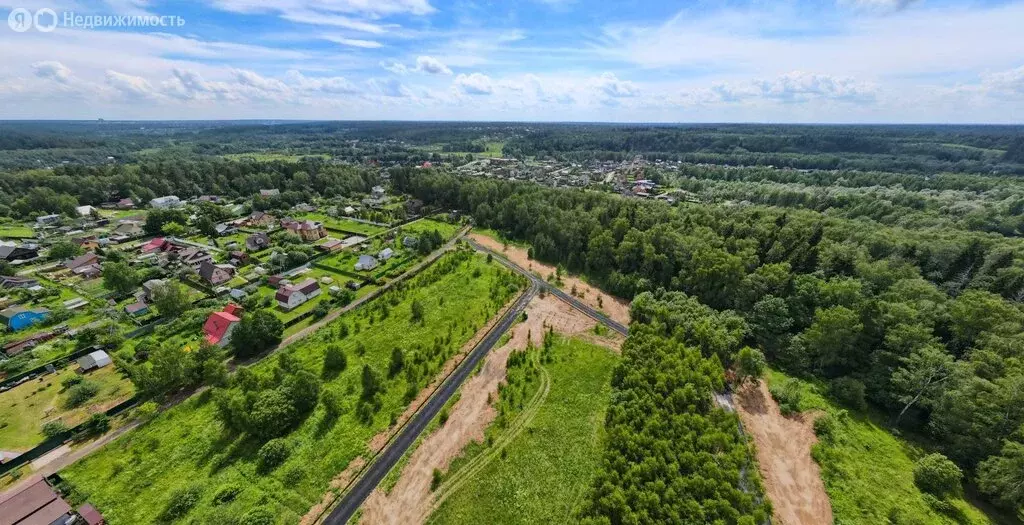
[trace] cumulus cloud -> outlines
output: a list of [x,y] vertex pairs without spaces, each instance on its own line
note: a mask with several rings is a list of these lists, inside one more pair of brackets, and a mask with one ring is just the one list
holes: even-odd
[[251,87],[264,92],[284,92],[289,89],[284,83],[276,79],[264,77],[252,71],[237,69],[232,71],[236,82],[241,85]]
[[295,70],[291,70],[286,73],[285,78],[286,82],[291,86],[296,89],[303,92],[316,92],[334,94],[354,94],[359,92],[359,88],[343,77],[308,77]]
[[132,98],[151,98],[157,95],[151,84],[145,79],[141,77],[126,74],[107,69],[106,72],[106,80],[107,84],[123,95]]
[[433,75],[450,75],[453,73],[451,69],[439,60],[431,56],[418,56],[413,66],[408,66],[400,62],[390,61],[386,61],[380,62],[380,66],[386,70],[395,74],[404,75],[418,72]]
[[858,81],[851,78],[795,71],[769,79],[760,79],[735,83],[718,83],[706,89],[698,89],[684,92],[683,97],[688,104],[701,104],[722,102],[726,103],[739,102],[752,99],[764,99],[790,103],[801,102],[814,99],[823,99],[862,103],[874,101],[877,95],[877,87],[870,83]]
[[37,77],[55,81],[63,84],[68,82],[71,78],[71,70],[60,62],[56,61],[43,61],[32,64],[33,71]]
[[431,74],[450,75],[452,74],[452,70],[439,60],[430,56],[419,56],[416,61],[416,70],[425,73]]
[[618,79],[613,73],[605,72],[595,80],[595,85],[601,92],[609,97],[618,98],[634,97],[639,94],[639,90],[633,82]]
[[1024,65],[1014,69],[982,75],[982,87],[987,91],[992,92],[998,95],[1024,95]]
[[396,79],[383,79],[375,78],[367,81],[367,84],[372,92],[385,97],[398,98],[406,98],[412,96],[412,92]]
[[457,89],[463,93],[471,95],[491,95],[494,91],[494,84],[491,78],[480,73],[473,73],[468,75],[463,74],[458,75],[455,79],[454,84]]

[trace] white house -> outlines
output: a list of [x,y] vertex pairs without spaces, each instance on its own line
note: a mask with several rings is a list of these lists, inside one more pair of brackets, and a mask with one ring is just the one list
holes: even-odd
[[150,201],[150,206],[154,208],[163,209],[180,207],[182,204],[181,200],[176,196],[170,195],[172,196],[166,196],[155,198]]
[[372,256],[368,255],[360,255],[358,260],[354,266],[356,271],[363,271],[370,270],[377,267],[378,263],[377,259]]
[[90,217],[96,212],[96,208],[92,206],[88,205],[85,205],[76,207],[77,214],[81,217]]
[[91,353],[78,359],[78,363],[84,372],[85,371],[101,368],[112,363],[110,356],[104,351],[99,350]]
[[57,214],[51,214],[37,217],[36,221],[38,225],[48,225],[60,222],[61,216]]
[[307,278],[306,280],[294,285],[283,285],[276,293],[275,298],[278,304],[282,309],[291,310],[306,302],[320,294],[320,288],[318,283],[315,279]]
[[382,261],[387,261],[392,257],[394,253],[391,248],[386,248],[378,253],[377,258]]

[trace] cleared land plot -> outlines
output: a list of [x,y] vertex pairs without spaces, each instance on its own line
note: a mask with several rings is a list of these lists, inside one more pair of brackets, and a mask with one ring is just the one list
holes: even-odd
[[379,234],[387,229],[383,227],[343,218],[333,217],[320,213],[307,213],[300,216],[302,218],[322,222],[327,230],[338,230],[366,236],[370,236]]
[[[836,442],[815,444],[814,457],[821,466],[822,478],[831,502],[836,523],[872,525],[889,522],[889,516],[897,516],[897,523],[966,524],[984,524],[997,523],[967,501],[957,498],[949,499],[963,519],[939,513],[928,505],[913,479],[914,459],[925,452],[894,436],[869,415],[851,413],[839,426]],[[837,411],[843,409],[817,392],[818,388],[812,384],[800,381],[803,394],[800,404],[801,411]],[[770,384],[780,384],[790,378],[780,372],[772,371],[768,379]]]
[[[628,326],[630,322],[630,308],[629,303],[608,294],[576,277],[570,276],[563,276],[560,288],[568,293],[575,289],[578,298],[591,307],[603,313],[613,320],[624,325]],[[542,277],[549,280],[556,272],[556,268],[538,261],[530,259],[527,244],[507,242],[491,230],[485,230],[481,232],[475,230],[468,236],[474,241],[502,255],[517,265]]]
[[[445,424],[433,427],[398,466],[388,476],[389,481],[373,492],[362,508],[364,523],[420,523],[425,521],[434,507],[435,492],[431,490],[433,469],[447,471],[454,460],[458,467],[467,464],[467,459],[456,459],[465,454],[471,463],[481,463],[481,445],[489,435],[493,443],[508,441],[515,433],[507,431],[507,424],[516,417],[523,410],[506,389],[500,405],[494,402],[499,398],[499,384],[508,382],[508,357],[514,351],[527,349],[529,340],[535,347],[543,344],[543,334],[551,327],[558,333],[589,341],[615,351],[621,346],[622,339],[616,336],[601,337],[594,333],[594,321],[552,296],[533,298],[526,310],[526,320],[516,325],[486,357],[479,371],[464,384],[449,410],[450,416]],[[522,393],[520,401],[528,397],[527,392],[537,392],[539,375],[535,373],[526,377],[517,387]],[[513,376],[524,377],[521,366]],[[461,471],[451,479],[466,476]],[[504,422],[493,424],[496,418]]]
[[30,449],[45,439],[41,431],[42,424],[59,419],[68,427],[72,427],[84,421],[92,413],[103,411],[131,397],[134,393],[134,385],[111,365],[83,374],[84,380],[97,385],[98,389],[94,396],[77,408],[65,408],[68,394],[61,382],[78,374],[74,365],[54,374],[44,376],[38,380],[30,381],[6,392],[0,393],[0,450],[23,451]]
[[[416,353],[425,357],[423,378],[429,378],[454,353],[509,299],[515,288],[513,276],[495,264],[487,264],[482,257],[463,252],[446,255],[411,282],[387,293],[371,304],[344,315],[310,337],[283,350],[295,357],[301,366],[320,375],[325,346],[336,342],[348,357],[347,368],[335,377],[324,377],[321,391],[331,390],[340,398],[343,414],[335,421],[328,420],[321,404],[300,425],[284,438],[292,449],[287,461],[268,474],[258,474],[255,453],[260,444],[246,437],[227,433],[216,415],[216,407],[210,395],[198,395],[160,415],[142,427],[60,473],[77,491],[100,509],[112,525],[150,523],[166,508],[174,490],[191,486],[199,488],[200,498],[182,521],[221,523],[238,518],[257,505],[269,509],[280,523],[295,523],[328,489],[333,478],[345,470],[349,463],[366,453],[369,440],[389,426],[391,419],[404,411],[410,386],[405,373],[386,380],[380,408],[369,425],[360,422],[355,413],[361,390],[361,370],[365,364],[386,375],[393,349],[403,349],[412,363]],[[231,501],[215,505],[214,494],[227,485],[240,490]],[[277,360],[267,359],[253,366],[254,372],[267,374]],[[424,322],[412,322],[412,301],[422,304]],[[341,326],[347,327],[348,335],[343,338]]]
[[790,417],[784,417],[764,382],[747,385],[736,393],[735,405],[746,432],[754,439],[758,463],[767,496],[772,503],[775,521],[788,525],[815,525],[833,522],[831,505],[822,481],[819,468],[811,456],[812,447],[817,441],[813,428],[814,414],[800,414]]
[[473,451],[488,462],[477,470],[466,471],[467,479],[459,480],[460,471],[456,470],[451,479],[438,491],[443,493],[448,483],[458,484],[430,519],[429,523],[448,524],[562,523],[573,522],[576,509],[599,466],[604,416],[609,401],[611,373],[619,357],[605,348],[578,340],[557,338],[551,349],[552,363],[540,364],[549,376],[549,391],[537,407],[529,406],[517,417],[529,419],[523,427],[517,427],[518,418],[511,420],[506,428],[495,433],[494,443],[501,443],[503,433],[513,434],[506,446],[499,451],[477,444],[466,459],[474,462]]

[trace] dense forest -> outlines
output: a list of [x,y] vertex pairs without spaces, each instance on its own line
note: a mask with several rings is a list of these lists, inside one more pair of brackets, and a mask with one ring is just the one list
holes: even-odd
[[[995,501],[1019,506],[1021,474],[1006,474],[1019,460],[1024,428],[1024,315],[1018,302],[1024,295],[1024,245],[1014,239],[957,230],[909,230],[832,217],[813,211],[760,207],[669,206],[663,203],[618,197],[594,191],[545,189],[531,184],[463,178],[403,170],[393,173],[392,182],[426,202],[469,211],[478,223],[531,243],[533,257],[580,272],[623,298],[638,298],[665,290],[681,291],[739,323],[744,343],[761,347],[771,363],[790,372],[821,378],[845,392],[852,392],[889,414],[895,427],[929,435],[945,453],[977,476],[978,485]],[[716,356],[729,367],[732,351],[704,348],[704,357]],[[708,320],[694,331],[707,331]]]

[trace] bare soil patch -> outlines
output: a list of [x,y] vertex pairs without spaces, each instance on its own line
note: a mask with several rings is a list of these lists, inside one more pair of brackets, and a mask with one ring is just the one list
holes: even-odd
[[[624,325],[628,326],[630,321],[629,303],[608,294],[576,277],[568,276],[563,276],[561,289],[570,294],[574,286],[577,291],[577,296],[583,302],[595,309],[599,310],[613,320]],[[555,273],[555,267],[530,259],[526,249],[514,245],[505,246],[500,242],[491,237],[485,235],[470,233],[469,237],[474,241],[490,249],[502,254],[512,262],[546,279]],[[597,298],[600,297],[600,306]]]
[[484,433],[497,414],[491,403],[497,399],[498,386],[505,379],[507,358],[512,351],[526,348],[528,338],[536,345],[543,344],[543,336],[549,327],[562,334],[572,336],[586,336],[594,342],[618,351],[623,339],[617,335],[597,337],[593,333],[594,321],[556,298],[549,296],[542,299],[537,297],[526,307],[527,320],[515,326],[507,343],[491,351],[485,359],[478,374],[472,377],[463,385],[459,399],[451,408],[447,423],[425,438],[412,454],[393,489],[387,495],[379,488],[372,493],[363,505],[362,524],[403,524],[424,523],[433,509],[433,494],[430,487],[433,472],[435,468],[445,471],[453,460],[473,441],[480,442],[484,439]]
[[830,502],[822,481],[818,464],[811,458],[811,448],[817,441],[813,428],[814,415],[804,414],[788,417],[782,415],[777,404],[768,391],[767,385],[762,381],[755,385],[746,385],[736,393],[736,408],[746,431],[753,437],[756,446],[759,469],[763,478],[767,495],[773,506],[775,522],[787,525],[816,525],[833,523],[833,516]]

